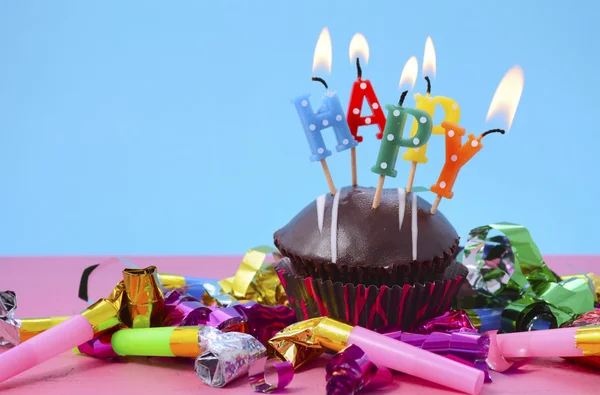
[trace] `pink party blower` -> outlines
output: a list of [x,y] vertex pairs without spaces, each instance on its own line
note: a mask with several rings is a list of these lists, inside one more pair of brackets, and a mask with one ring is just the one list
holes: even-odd
[[[301,349],[300,354],[311,348],[323,348],[338,352],[342,350],[347,346],[353,344],[361,348],[367,355],[370,361],[377,365],[382,366],[395,370],[469,394],[478,394],[481,390],[484,380],[485,372],[422,349],[410,345],[358,326],[354,327],[333,319],[325,317],[311,319],[294,324],[281,331],[269,341],[269,345],[281,356],[285,357],[295,353],[289,353],[290,349],[295,346]],[[296,367],[301,363],[294,363]]]
[[[505,358],[563,357],[600,356],[600,326],[584,326],[570,328],[552,329],[537,331],[512,333],[496,335],[490,332],[493,347],[497,344],[500,355]],[[492,341],[495,336],[496,342]]]
[[122,281],[114,289],[108,298],[100,300],[86,309],[80,314],[76,315],[60,324],[51,328],[23,343],[7,351],[0,355],[0,382],[7,380],[47,360],[59,355],[92,339],[98,334],[119,324],[118,316],[122,304],[125,286]]

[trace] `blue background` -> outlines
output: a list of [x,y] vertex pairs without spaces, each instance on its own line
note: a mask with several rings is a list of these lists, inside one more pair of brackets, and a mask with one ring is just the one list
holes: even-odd
[[[510,134],[490,136],[484,148],[459,174],[454,199],[442,201],[441,209],[465,239],[470,228],[499,220],[526,224],[544,253],[600,253],[596,225],[600,193],[597,112],[599,33],[594,2],[514,1],[497,2],[449,1],[410,2],[402,1],[231,1],[211,2],[105,1],[101,2],[57,1],[1,2],[0,10],[0,255],[83,254],[239,254],[258,244],[271,243],[273,231],[287,222],[296,212],[328,189],[319,164],[308,162],[308,147],[290,98],[309,91],[316,107],[323,89],[309,81],[315,44],[322,27],[329,27],[333,42],[333,72],[327,79],[346,104],[356,73],[348,58],[348,46],[353,33],[362,32],[370,43],[371,59],[363,74],[372,81],[382,104],[398,101],[397,85],[404,62],[415,54],[421,63],[425,39],[431,34],[437,53],[437,77],[433,82],[433,94],[450,96],[462,105],[461,125],[474,134],[501,125],[484,123],[489,103],[502,76],[513,64],[521,65],[525,72],[525,89]],[[359,183],[374,186],[378,177],[370,171],[379,147],[374,126],[359,131],[368,138],[358,149]],[[430,186],[437,178],[444,160],[441,137],[428,150],[429,164],[418,168],[416,185]],[[328,161],[337,186],[350,184],[349,152],[334,154]],[[399,178],[386,180],[389,187],[404,186],[410,165],[398,160]],[[333,133],[325,133],[327,146],[334,147]],[[424,92],[421,74],[414,92]]]

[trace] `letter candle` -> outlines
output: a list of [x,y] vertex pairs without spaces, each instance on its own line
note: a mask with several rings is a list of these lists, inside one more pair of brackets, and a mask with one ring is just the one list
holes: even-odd
[[[431,214],[435,214],[443,197],[450,199],[454,196],[452,189],[461,168],[478,152],[483,148],[481,142],[482,138],[491,133],[506,133],[501,129],[492,129],[476,137],[471,133],[466,143],[461,145],[462,137],[467,133],[465,129],[449,122],[442,122],[446,137],[446,159],[437,183],[429,189],[437,195],[431,209]],[[524,76],[521,67],[515,66],[508,71],[501,81],[492,100],[486,119],[488,120],[499,112],[504,113],[508,131],[516,112],[524,84]]]
[[449,122],[443,122],[442,125],[446,132],[446,161],[436,184],[429,189],[437,195],[430,211],[432,215],[435,214],[443,196],[449,200],[454,196],[452,189],[458,174],[463,165],[467,163],[473,156],[483,148],[481,142],[482,138],[489,134],[498,132],[504,134],[505,130],[495,129],[486,132],[477,137],[472,134],[469,134],[467,143],[461,145],[462,137],[467,133],[465,129]]
[[[300,119],[311,151],[310,160],[314,162],[320,160],[332,195],[336,194],[336,190],[325,159],[333,153],[326,147],[321,131],[332,126],[337,143],[336,150],[340,152],[355,147],[358,143],[352,136],[343,110],[337,94],[329,90],[327,83],[321,78],[312,77],[313,81],[321,82],[327,90],[321,106],[317,112],[313,112],[308,93],[300,96],[293,101]],[[313,73],[323,62],[331,71],[331,41],[328,30],[324,28],[316,45],[313,63]]]
[[[378,139],[382,138],[386,122],[386,119],[372,85],[370,81],[362,78],[362,70],[358,55],[361,54],[366,65],[369,59],[369,49],[368,44],[365,38],[362,34],[356,33],[352,39],[349,48],[350,61],[356,60],[357,78],[352,87],[347,114],[347,119],[348,125],[353,136],[358,143],[363,142],[363,137],[358,135],[358,128],[362,126],[377,125],[380,132],[376,135]],[[356,154],[356,147],[352,147],[351,152],[352,182],[353,187],[357,185]],[[373,114],[366,116],[362,116],[361,112],[365,98]]]
[[[427,112],[422,110],[403,107],[403,103],[408,91],[407,90],[402,93],[398,106],[386,105],[388,111],[388,115],[384,132],[376,164],[372,167],[371,171],[380,175],[372,207],[377,208],[380,200],[385,178],[385,176],[396,177],[397,173],[395,167],[398,154],[400,147],[420,147],[427,143],[431,135],[432,129],[432,121],[430,116]],[[404,67],[399,85],[401,86],[406,82],[413,87],[416,77],[418,65],[415,57],[411,57]],[[402,138],[407,115],[413,116],[417,121],[419,126],[417,132],[413,137],[405,139]]]
[[[418,94],[415,95],[416,104],[415,108],[424,110],[433,118],[437,105],[441,106],[444,111],[444,121],[456,124],[458,124],[460,119],[460,108],[457,102],[450,98],[439,96],[431,97],[431,82],[430,75],[435,78],[436,68],[436,57],[435,50],[431,37],[428,37],[426,42],[423,63],[423,71],[424,77],[427,83],[427,90],[425,96]],[[412,162],[406,191],[411,192],[417,165],[427,163],[428,159],[426,156],[427,144],[417,148],[410,148],[403,154],[402,159]],[[440,125],[432,126],[432,134],[437,135],[445,135],[444,128]],[[415,119],[412,125],[410,136],[416,135],[418,128],[418,124]]]

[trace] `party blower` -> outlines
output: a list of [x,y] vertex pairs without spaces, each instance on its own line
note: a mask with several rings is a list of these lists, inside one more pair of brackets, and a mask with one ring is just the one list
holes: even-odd
[[567,357],[600,356],[600,325],[588,326],[544,330],[540,331],[524,332],[495,335],[495,332],[490,332],[491,342],[490,347],[494,348],[497,347],[499,352],[504,358]]
[[214,387],[222,387],[239,377],[247,373],[252,363],[266,356],[266,348],[256,339],[250,335],[236,332],[225,333],[215,328],[207,326],[192,326],[188,327],[171,327],[136,329],[123,329],[114,333],[110,342],[115,355],[128,356],[183,357],[196,358],[195,370],[198,377],[207,384]]
[[306,320],[289,326],[271,339],[269,343],[277,355],[289,361],[298,355],[310,355],[310,349],[326,349],[339,352],[349,345],[354,344],[366,352],[370,361],[377,365],[389,368],[470,394],[478,394],[483,384],[485,376],[484,372],[461,363],[398,341],[367,329],[358,326],[354,327],[333,319],[325,317]]
[[124,324],[130,327],[147,327],[151,325],[159,325],[164,318],[164,298],[158,286],[158,281],[155,267],[151,266],[145,269],[124,269],[123,274],[123,279],[113,290],[109,297],[98,301],[80,313],[24,342],[0,355],[0,382],[2,382],[90,340],[115,326]]

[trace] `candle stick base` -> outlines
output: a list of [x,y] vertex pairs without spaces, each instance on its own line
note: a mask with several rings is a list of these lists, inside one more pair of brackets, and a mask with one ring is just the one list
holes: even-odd
[[320,163],[321,162],[323,169],[329,188],[332,195],[335,195],[336,191],[331,174],[330,173],[326,160],[327,159],[321,159]]
[[372,208],[375,209],[379,206],[380,201],[383,188],[385,179],[385,175],[380,175],[377,188],[375,194],[373,203]]
[[433,215],[435,215],[442,199],[442,196],[438,195],[437,196],[431,208],[430,213]]
[[356,186],[358,185],[357,180],[357,168],[356,151],[356,147],[352,147],[354,148],[351,148],[351,161],[352,181],[352,186]]
[[406,190],[407,193],[410,193],[412,190],[415,175],[418,162],[413,161],[409,175],[408,182]]

